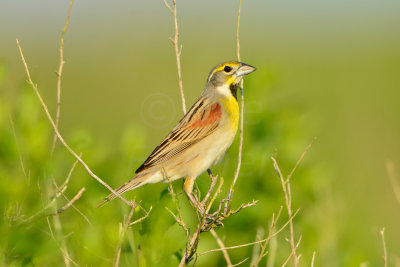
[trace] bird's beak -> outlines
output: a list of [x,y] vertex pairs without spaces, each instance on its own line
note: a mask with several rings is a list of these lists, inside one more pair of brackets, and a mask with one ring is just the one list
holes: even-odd
[[256,70],[256,68],[252,66],[242,63],[241,64],[241,65],[236,72],[236,76],[238,77],[246,75]]

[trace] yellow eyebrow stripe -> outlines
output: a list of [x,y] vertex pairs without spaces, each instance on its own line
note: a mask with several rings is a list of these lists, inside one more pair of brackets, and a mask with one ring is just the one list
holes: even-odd
[[218,65],[220,66],[215,67],[213,71],[210,74],[208,78],[212,77],[216,72],[222,71],[225,67],[225,66],[229,66],[234,67],[238,66],[241,64],[238,62],[227,62],[223,64]]

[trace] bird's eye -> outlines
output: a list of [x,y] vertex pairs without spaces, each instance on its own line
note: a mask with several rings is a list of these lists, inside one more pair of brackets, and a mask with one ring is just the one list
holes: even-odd
[[224,69],[225,72],[228,73],[233,69],[229,66],[225,66]]

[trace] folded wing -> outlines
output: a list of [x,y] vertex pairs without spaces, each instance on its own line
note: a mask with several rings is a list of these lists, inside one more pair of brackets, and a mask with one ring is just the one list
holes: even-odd
[[219,124],[222,114],[221,106],[216,102],[210,103],[206,98],[200,98],[185,115],[178,124],[158,146],[154,150],[146,160],[136,171],[137,174],[145,170],[167,161],[178,156],[187,149],[211,134],[215,131]]

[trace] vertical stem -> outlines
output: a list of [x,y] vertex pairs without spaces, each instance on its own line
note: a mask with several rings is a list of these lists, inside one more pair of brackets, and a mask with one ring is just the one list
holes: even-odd
[[[60,61],[59,68],[57,72],[57,77],[58,75],[57,82],[57,105],[56,116],[55,123],[57,129],[59,125],[60,112],[61,102],[61,79],[62,75],[63,67],[65,63],[63,55],[63,53],[64,37],[68,27],[71,14],[72,7],[74,0],[71,0],[70,2],[68,14],[66,22],[61,35],[60,44],[60,50],[59,48],[60,54]],[[57,139],[57,135],[55,134],[54,134],[52,147],[51,150],[51,155],[53,154],[55,147]]]
[[219,237],[214,229],[211,229],[210,232],[216,240],[220,248],[223,249],[222,252],[225,259],[228,267],[229,267],[233,266],[228,253],[223,242]]
[[[244,105],[243,84],[243,80],[242,80],[240,85],[241,93],[241,97],[240,118],[240,138],[239,145],[238,158],[238,162],[233,181],[228,194],[228,201],[226,202],[224,210],[226,214],[229,208],[230,210],[231,203],[233,196],[234,191],[234,187],[238,178],[241,166],[242,160],[243,137],[243,131],[244,127],[243,123],[244,113]],[[240,19],[242,0],[239,0],[238,13],[236,35],[237,57],[238,61],[240,61],[240,46],[239,35],[240,23]]]
[[186,113],[186,106],[182,79],[181,66],[180,55],[181,57],[182,46],[179,47],[179,34],[177,16],[176,0],[172,0],[173,8],[167,3],[167,0],[164,0],[164,3],[167,8],[171,13],[174,18],[174,25],[175,31],[173,40],[171,37],[171,40],[174,47],[176,57],[177,67],[178,77],[178,81],[180,92],[182,103],[182,108],[185,115]]
[[387,267],[387,251],[385,239],[384,235],[385,229],[384,227],[380,232],[381,234],[383,246],[383,253],[384,253],[383,257],[384,263],[384,267]]

